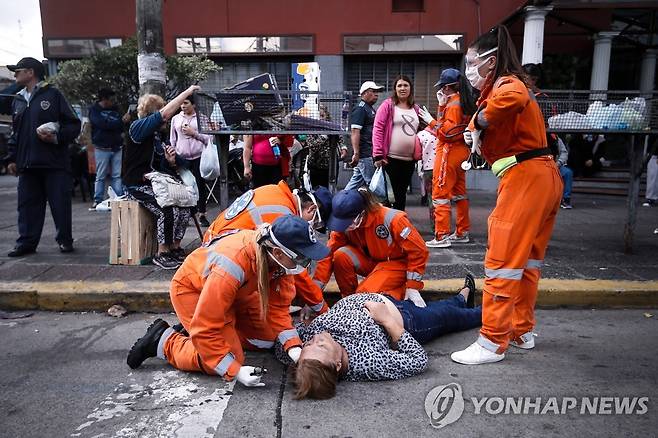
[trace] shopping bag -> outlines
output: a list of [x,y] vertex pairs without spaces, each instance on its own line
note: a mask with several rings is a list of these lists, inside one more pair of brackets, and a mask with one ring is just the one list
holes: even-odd
[[220,174],[220,166],[217,148],[212,141],[209,140],[201,155],[200,162],[200,175],[206,180],[211,181],[217,179]]
[[377,168],[374,173],[369,186],[369,190],[382,201],[387,201],[392,204],[395,200],[392,188],[389,177],[382,166]]

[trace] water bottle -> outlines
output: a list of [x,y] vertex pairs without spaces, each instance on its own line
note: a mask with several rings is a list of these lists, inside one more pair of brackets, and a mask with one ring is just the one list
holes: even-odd
[[350,100],[346,99],[342,107],[342,128],[347,130],[348,126],[349,108],[349,101]]
[[278,144],[274,144],[272,147],[272,148],[273,153],[276,159],[280,158],[281,154],[280,149]]

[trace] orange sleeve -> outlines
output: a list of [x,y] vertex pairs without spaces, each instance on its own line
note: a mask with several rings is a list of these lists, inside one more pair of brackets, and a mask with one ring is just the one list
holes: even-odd
[[234,326],[227,323],[227,314],[233,303],[240,285],[238,280],[224,270],[214,267],[204,283],[195,312],[191,322],[190,333],[192,342],[200,357],[205,369],[214,370],[216,374],[223,376],[227,380],[232,380],[237,374],[242,364],[238,362],[231,352],[231,348],[242,348],[238,345],[230,345],[226,339],[238,339]]
[[323,291],[326,285],[329,281],[333,272],[333,256],[336,250],[348,244],[346,233],[340,233],[332,230],[327,246],[330,248],[330,253],[327,257],[323,259],[317,264],[313,279]]
[[507,119],[520,112],[527,106],[530,101],[530,92],[521,81],[515,78],[505,78],[500,81],[500,85],[493,90],[490,97],[486,99],[486,106],[478,111],[471,120],[471,123],[475,129],[485,130],[492,124],[497,125],[500,121]]
[[271,283],[271,290],[268,301],[268,312],[267,317],[269,326],[276,335],[278,340],[286,351],[293,347],[302,345],[301,339],[297,331],[294,327],[292,321],[289,311],[289,307],[295,295],[294,276],[288,275],[281,278],[275,282]]
[[318,313],[323,313],[327,311],[328,307],[324,300],[322,289],[319,284],[314,281],[309,274],[307,270],[298,275],[294,276],[295,287],[297,296],[315,312]]
[[406,276],[407,278],[406,287],[419,290],[423,289],[424,285],[422,279],[424,275],[429,254],[424,240],[418,231],[411,223],[405,214],[398,214],[392,222],[391,231],[395,242],[403,249],[407,259],[407,269]]
[[[458,128],[452,129],[461,124],[465,124],[463,120],[463,113],[459,99],[451,102],[446,106],[437,135],[441,142],[453,143],[456,142],[463,142],[463,135],[458,132],[460,132]],[[445,135],[451,135],[448,137]]]

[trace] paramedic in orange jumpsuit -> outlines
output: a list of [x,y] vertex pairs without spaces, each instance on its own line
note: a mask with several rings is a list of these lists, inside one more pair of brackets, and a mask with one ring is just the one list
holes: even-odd
[[501,361],[509,344],[526,349],[534,348],[533,329],[535,325],[534,309],[541,266],[552,231],[562,192],[562,181],[556,165],[547,146],[544,118],[532,92],[524,81],[525,77],[507,29],[498,25],[493,31],[483,35],[469,47],[466,57],[466,76],[471,84],[481,91],[477,112],[471,120],[465,138],[475,152],[479,150],[500,179],[496,205],[488,220],[488,244],[485,259],[485,284],[483,290],[483,305],[482,326],[478,340],[467,348],[450,355],[453,361],[464,364],[478,364]]
[[[254,230],[264,222],[272,223],[276,218],[285,214],[291,214],[298,215],[307,221],[313,221],[316,227],[323,227],[330,214],[332,195],[325,187],[319,186],[311,193],[303,191],[291,191],[285,181],[281,181],[277,184],[267,185],[255,189],[249,190],[239,197],[224,211],[220,213],[207,230],[204,236],[204,244],[225,232],[236,229],[245,230]],[[295,285],[297,293],[302,300],[317,314],[326,312],[328,307],[323,298],[322,290],[317,284],[313,282],[308,272],[305,271],[295,277]]]
[[[325,286],[333,272],[342,296],[358,293],[385,291],[397,300],[412,300],[416,305],[424,308],[425,304],[419,292],[423,287],[422,280],[428,256],[428,251],[421,236],[411,223],[404,212],[382,206],[366,188],[355,190],[344,190],[336,194],[333,200],[332,212],[327,227],[332,230],[328,244],[331,252],[330,256],[318,263],[313,279]],[[357,274],[366,278],[358,285]]]
[[[432,186],[432,201],[434,209],[435,237],[426,243],[428,248],[448,248],[454,243],[468,243],[470,226],[469,205],[466,189],[465,171],[461,167],[462,162],[468,159],[469,151],[462,135],[474,110],[474,106],[468,89],[460,91],[461,72],[453,67],[442,71],[440,78],[435,86],[439,88],[437,98],[439,102],[438,121],[432,118],[424,106],[418,114],[436,134],[437,140]],[[451,234],[450,222],[451,218],[451,201],[456,203],[456,231]],[[469,85],[462,81],[467,88]]]
[[235,378],[246,386],[264,386],[254,367],[244,366],[243,348],[271,348],[277,339],[293,361],[297,361],[301,352],[301,341],[289,315],[289,306],[295,294],[293,276],[297,271],[305,269],[310,261],[324,258],[330,253],[326,245],[318,242],[313,227],[298,216],[286,215],[276,219],[272,225],[265,224],[256,231],[247,230],[230,232],[191,253],[176,273],[171,284],[170,296],[176,313],[186,332],[177,331],[161,319],[156,320],[135,344],[128,355],[127,362],[131,368],[138,368],[145,359],[156,356],[167,361],[177,369],[222,376],[229,381]]

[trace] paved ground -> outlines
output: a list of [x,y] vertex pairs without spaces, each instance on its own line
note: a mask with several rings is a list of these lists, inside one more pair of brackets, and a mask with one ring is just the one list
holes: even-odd
[[[657,316],[656,309],[628,310],[539,310],[537,348],[532,351],[511,351],[502,363],[477,367],[463,366],[450,362],[449,353],[472,342],[476,330],[446,336],[426,345],[431,360],[425,374],[401,381],[368,383],[340,383],[337,396],[329,401],[293,401],[291,381],[284,369],[267,353],[248,354],[247,364],[267,366],[264,388],[249,389],[207,376],[179,372],[154,358],[133,372],[125,364],[126,352],[156,315],[133,314],[120,320],[102,314],[56,313],[39,312],[22,320],[0,320],[3,343],[0,359],[1,417],[0,437],[281,437],[410,437],[449,436],[562,437],[567,436],[652,437],[658,428],[658,375],[655,367],[658,360]],[[426,394],[435,387],[452,383],[461,385],[465,405],[462,417],[442,430],[433,429],[424,408]],[[496,414],[500,401],[509,398],[541,398],[537,415],[533,405],[527,405],[527,414]],[[629,397],[634,406],[630,414],[614,414],[618,400],[603,397]],[[577,405],[561,414],[559,409],[572,398]],[[583,399],[598,404],[591,415]],[[489,409],[481,397],[490,397]],[[549,406],[553,396],[558,410]],[[168,314],[162,316],[172,322],[175,318]]]

